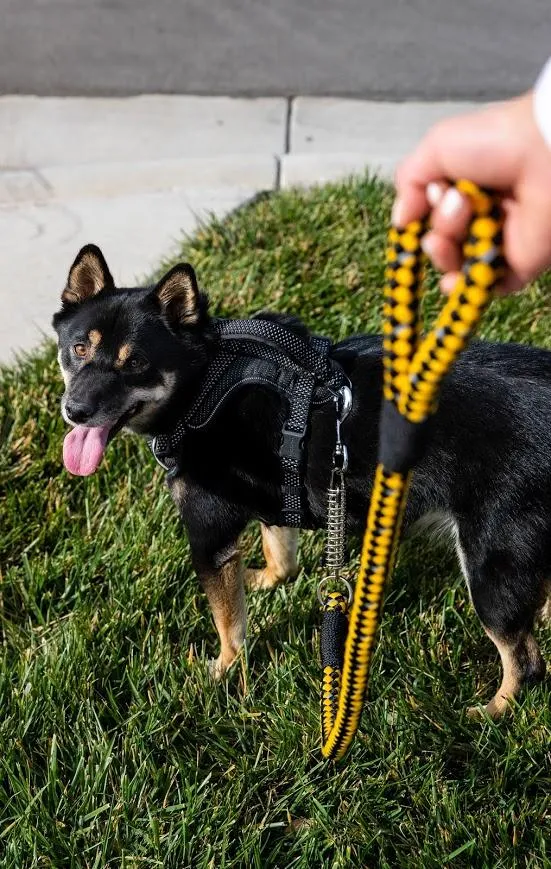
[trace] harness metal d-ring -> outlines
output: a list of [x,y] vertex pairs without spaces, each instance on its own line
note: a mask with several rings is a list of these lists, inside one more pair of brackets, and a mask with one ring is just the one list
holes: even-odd
[[156,435],[150,442],[150,448],[154,458],[161,468],[167,472],[171,471],[171,467],[164,462],[161,457],[157,454],[158,438]]

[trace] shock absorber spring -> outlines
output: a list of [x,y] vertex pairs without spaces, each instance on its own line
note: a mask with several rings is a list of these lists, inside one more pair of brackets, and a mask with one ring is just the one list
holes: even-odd
[[344,567],[345,549],[346,496],[344,476],[339,470],[333,470],[328,491],[326,552],[326,565],[328,576],[335,580],[339,579],[340,570]]

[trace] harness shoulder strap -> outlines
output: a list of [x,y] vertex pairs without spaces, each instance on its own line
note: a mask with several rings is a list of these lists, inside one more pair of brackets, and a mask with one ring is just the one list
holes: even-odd
[[314,373],[322,382],[331,376],[331,366],[328,359],[328,353],[331,343],[328,339],[315,336],[306,338],[270,319],[257,318],[248,320],[230,320],[218,319],[213,321],[213,328],[222,341],[255,341],[272,348],[279,352],[283,351],[287,361],[291,360],[302,368],[306,368]]
[[[259,385],[269,387],[286,396],[292,396],[295,373],[292,369],[282,367],[270,359],[255,358],[250,356],[231,354],[230,361],[217,376],[210,378],[212,385],[209,389],[204,387],[185,417],[186,427],[191,430],[198,430],[208,425],[221,408],[236,391],[247,385]],[[216,366],[220,372],[220,363]]]

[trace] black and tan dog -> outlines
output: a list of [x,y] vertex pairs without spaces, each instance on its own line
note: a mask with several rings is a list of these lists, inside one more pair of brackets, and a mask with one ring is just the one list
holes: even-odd
[[[486,711],[496,717],[526,682],[542,679],[546,668],[532,632],[536,616],[546,610],[551,572],[551,353],[513,344],[496,345],[479,342],[466,351],[445,383],[428,453],[416,471],[406,513],[406,528],[420,522],[443,521],[453,535],[472,601],[486,632],[499,650],[504,679]],[[152,437],[172,430],[196,393],[216,344],[205,296],[199,292],[192,267],[177,265],[154,287],[117,290],[100,250],[92,245],[83,248],[72,265],[54,325],[59,337],[59,359],[66,387],[62,402],[62,415],[73,428],[64,441],[64,462],[70,473],[86,475],[97,470],[109,439],[123,427]],[[297,574],[297,530],[275,526],[281,507],[279,448],[285,412],[281,396],[258,385],[237,390],[205,431],[187,437],[178,459],[179,471],[169,484],[191,544],[194,566],[211,605],[222,648],[214,669],[219,675],[232,664],[246,636],[245,586],[267,589]],[[347,482],[349,532],[363,532],[375,462],[382,375],[381,340],[372,336],[357,336],[334,346],[330,352],[346,372],[353,386],[353,409],[342,430],[350,454]],[[312,526],[325,525],[326,496],[334,441],[334,414],[325,404],[313,409],[307,441],[305,483]],[[258,571],[244,571],[237,540],[249,521],[263,517],[262,535],[267,567]],[[306,329],[292,318],[280,317],[278,321],[304,335]]]

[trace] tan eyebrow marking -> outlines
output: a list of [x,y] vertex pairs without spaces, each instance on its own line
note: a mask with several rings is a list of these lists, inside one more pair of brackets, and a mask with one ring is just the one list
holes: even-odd
[[119,348],[117,358],[115,362],[115,367],[121,368],[129,357],[132,351],[132,345],[128,343],[123,343]]
[[102,340],[102,336],[101,332],[97,329],[91,329],[88,334],[88,339],[90,343],[90,346],[88,354],[88,359],[93,357],[97,348]]

